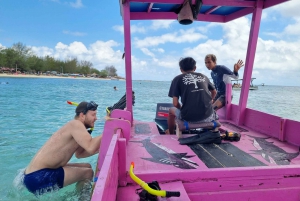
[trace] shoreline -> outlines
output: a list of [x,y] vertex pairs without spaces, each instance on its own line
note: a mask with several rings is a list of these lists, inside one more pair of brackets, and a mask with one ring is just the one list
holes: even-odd
[[[86,77],[76,77],[72,76],[68,77],[59,76],[45,75],[32,75],[16,74],[6,74],[0,73],[0,78],[37,78],[48,79],[46,78],[55,79],[80,79],[97,80],[112,80],[108,78],[102,78]],[[125,80],[123,79],[118,79],[121,80]]]

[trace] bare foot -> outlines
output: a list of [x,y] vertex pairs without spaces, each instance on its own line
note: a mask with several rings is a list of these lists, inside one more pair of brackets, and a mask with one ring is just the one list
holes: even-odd
[[170,135],[169,130],[168,128],[166,131],[165,129],[165,134],[168,135]]

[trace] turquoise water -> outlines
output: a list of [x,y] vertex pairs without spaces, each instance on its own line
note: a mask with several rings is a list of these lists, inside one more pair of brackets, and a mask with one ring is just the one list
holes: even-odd
[[[98,120],[95,125],[95,129],[92,135],[95,136],[101,133],[103,129],[105,112],[105,108],[112,105],[120,99],[125,93],[125,81],[101,80],[57,79],[17,78],[0,78],[0,155],[1,159],[0,170],[0,201],[43,200],[59,201],[68,200],[78,200],[74,190],[74,185],[69,186],[57,192],[45,195],[38,198],[27,192],[18,182],[21,176],[17,176],[27,165],[38,150],[57,129],[74,117],[74,110],[76,108],[65,103],[68,100],[79,102],[84,100],[88,101],[93,100],[99,104],[98,111]],[[249,96],[248,107],[266,112],[272,114],[295,120],[300,121],[300,115],[298,111],[300,106],[300,87],[260,86],[258,91],[250,91]],[[134,107],[134,117],[139,120],[152,121],[155,116],[156,103],[161,102],[171,102],[171,99],[167,97],[170,82],[133,81],[133,86],[136,97],[136,103]],[[71,158],[71,162],[89,162],[94,168],[97,160],[97,155],[84,159]],[[233,103],[237,103],[240,91],[234,91]],[[117,87],[119,91],[113,91],[113,86]],[[9,82],[9,84],[3,84],[3,82]]]

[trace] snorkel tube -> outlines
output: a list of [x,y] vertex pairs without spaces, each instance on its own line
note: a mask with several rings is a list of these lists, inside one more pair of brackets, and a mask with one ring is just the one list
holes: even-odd
[[[75,102],[69,101],[66,102],[70,105],[76,106],[80,105],[79,104]],[[89,134],[91,134],[94,129],[94,128],[95,127],[91,128],[88,130]]]
[[129,171],[130,176],[133,181],[134,181],[150,194],[157,196],[164,197],[180,197],[180,192],[176,191],[172,192],[172,191],[159,190],[155,190],[150,187],[149,186],[148,184],[137,177],[133,172],[134,166],[134,162],[131,162],[130,168]]

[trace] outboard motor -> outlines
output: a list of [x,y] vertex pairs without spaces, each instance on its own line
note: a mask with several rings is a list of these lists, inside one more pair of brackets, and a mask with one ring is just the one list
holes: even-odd
[[168,129],[168,125],[167,121],[169,114],[169,109],[172,107],[174,107],[172,103],[157,103],[156,115],[155,119],[154,119],[157,125],[158,129],[160,133],[161,134],[165,134],[165,129],[166,131]]

